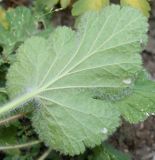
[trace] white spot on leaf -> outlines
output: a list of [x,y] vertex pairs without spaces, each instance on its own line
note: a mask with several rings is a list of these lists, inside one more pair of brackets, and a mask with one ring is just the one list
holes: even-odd
[[100,131],[104,134],[107,134],[108,132],[107,128],[104,128]]
[[150,114],[146,112],[146,114],[145,112],[146,116],[149,116]]
[[132,83],[132,80],[130,78],[128,79],[123,80],[123,84],[124,83],[128,85]]

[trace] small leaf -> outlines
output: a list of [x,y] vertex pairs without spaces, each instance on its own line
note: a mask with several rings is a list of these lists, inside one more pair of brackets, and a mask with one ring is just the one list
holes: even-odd
[[111,146],[107,144],[103,144],[105,145],[102,145],[98,147],[93,150],[93,154],[94,155],[90,156],[89,160],[131,160],[131,158],[127,155],[117,150]]
[[[0,130],[0,146],[5,146],[15,144],[17,143],[17,128],[14,126],[12,125],[8,127],[3,128],[5,127],[1,127]],[[13,149],[15,150],[8,150],[4,151],[8,154],[13,155],[17,154],[16,155],[20,153],[21,152],[17,149]]]
[[6,128],[1,127],[0,130],[0,145],[2,146],[3,145],[7,145],[11,144],[16,143],[16,138],[17,128],[13,126],[9,126],[11,127],[4,127]]
[[55,5],[60,1],[58,0],[45,0],[47,1],[40,0],[36,0],[36,3],[34,3],[38,6],[36,7],[40,7],[46,10],[51,11],[49,10],[53,9],[54,5]]
[[[56,29],[48,39],[37,37],[33,37],[27,40],[19,49],[17,55],[17,62],[11,66],[7,79],[8,92],[11,99],[13,98],[23,104],[33,100],[36,104],[37,108],[33,115],[33,125],[42,140],[54,149],[66,154],[75,155],[84,152],[86,147],[93,147],[100,144],[104,140],[113,132],[119,124],[119,113],[116,106],[109,100],[102,101],[95,98],[96,92],[101,91],[106,92],[111,91],[111,94],[119,91],[128,89],[134,82],[134,78],[142,68],[141,63],[141,58],[139,54],[142,48],[140,43],[142,38],[146,42],[147,23],[146,19],[136,10],[129,7],[111,6],[106,8],[99,12],[89,12],[82,16],[81,21],[76,32],[66,27],[60,27]],[[131,78],[131,83],[124,83],[124,79]]]
[[2,26],[0,26],[0,44],[3,48],[4,49],[3,53],[7,58],[9,54],[12,53],[17,46],[19,44],[29,37],[36,33],[36,22],[29,9],[21,7],[17,7],[16,9],[12,9],[7,11],[6,14],[6,18],[9,24],[9,29],[7,30]]
[[142,11],[143,14],[148,17],[149,15],[150,9],[151,11],[150,5],[148,1],[149,0],[121,0],[121,5],[125,6],[123,5],[129,5],[138,9],[141,11]]
[[73,16],[77,16],[82,14],[87,11],[92,10],[99,10],[105,6],[107,6],[109,4],[109,0],[78,0],[78,1],[74,3],[72,11]]

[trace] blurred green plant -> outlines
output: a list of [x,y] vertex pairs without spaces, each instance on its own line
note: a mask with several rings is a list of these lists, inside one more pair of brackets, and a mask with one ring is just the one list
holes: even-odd
[[18,48],[24,41],[32,36],[37,35],[45,37],[49,36],[48,35],[50,31],[51,33],[52,28],[48,28],[47,30],[41,30],[38,28],[38,24],[39,20],[38,17],[35,17],[30,9],[23,7],[18,7],[15,9],[10,9],[5,12],[1,8],[0,17],[1,15],[0,24],[0,45],[2,48],[1,60],[1,64],[4,63],[11,63],[13,62],[15,57],[14,53]]
[[[110,0],[76,0],[78,1],[72,0],[47,0],[46,2],[41,0],[36,0],[36,6],[39,6],[40,10],[42,8],[48,11],[52,10],[56,4],[60,3],[61,8],[64,9],[68,6],[72,4],[73,2],[72,10],[72,14],[73,16],[77,16],[81,15],[85,12],[91,10],[99,10],[104,7],[110,4]],[[148,17],[149,15],[150,10],[151,10],[149,2],[148,1],[150,0],[120,0],[120,4],[123,6],[124,6],[128,5],[138,9],[146,16]]]
[[121,152],[120,152],[108,144],[104,144],[100,146],[95,148],[93,151],[93,153],[94,154],[90,155],[88,159],[91,160],[131,160],[131,157],[130,156],[125,154]]
[[149,17],[150,14],[149,13],[151,9],[149,2],[149,0],[121,0],[121,4],[122,6],[127,5],[134,7],[140,10],[145,16]]

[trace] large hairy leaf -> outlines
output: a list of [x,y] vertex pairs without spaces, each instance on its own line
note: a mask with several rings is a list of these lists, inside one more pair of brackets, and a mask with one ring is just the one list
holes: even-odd
[[99,91],[106,94],[110,91],[110,94],[117,93],[128,88],[133,86],[135,79],[141,68],[141,59],[139,53],[141,50],[141,40],[147,41],[145,34],[147,30],[146,19],[140,13],[133,9],[128,7],[120,8],[120,6],[110,6],[99,12],[88,13],[83,16],[76,32],[66,27],[59,27],[46,41],[44,38],[34,37],[28,40],[19,48],[17,56],[17,62],[13,64],[8,75],[8,90],[11,98],[18,97],[19,102],[26,102],[33,99],[38,105],[33,117],[33,125],[42,140],[53,148],[65,154],[75,155],[84,151],[86,147],[93,147],[101,143],[101,141],[106,139],[108,135],[112,133],[119,124],[119,117],[118,108],[109,101],[105,100],[99,100],[95,98]]
[[109,4],[109,0],[79,0],[73,5],[72,14],[75,16],[77,16],[82,14],[87,11],[92,10],[100,10],[100,9],[104,7],[102,6],[107,6]]
[[142,12],[145,16],[149,16],[149,13],[151,9],[149,2],[148,1],[150,0],[121,0],[121,4],[124,5],[129,5],[138,9],[141,11],[142,11]]

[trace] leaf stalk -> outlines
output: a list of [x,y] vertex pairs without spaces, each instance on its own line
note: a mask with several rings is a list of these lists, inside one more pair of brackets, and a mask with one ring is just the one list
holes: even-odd
[[24,144],[11,145],[5,146],[0,146],[0,151],[7,150],[17,149],[30,147],[34,145],[36,145],[42,142],[40,140],[36,140],[36,141],[29,142]]
[[0,126],[2,126],[8,123],[13,122],[16,120],[21,118],[25,116],[24,115],[27,113],[21,113],[10,117],[3,120],[0,120]]
[[37,90],[38,91],[36,91],[29,93],[28,93],[17,98],[7,103],[1,107],[0,108],[0,115],[4,114],[17,108],[17,107],[21,107],[20,106],[25,104],[23,103],[26,103],[31,100],[39,93],[41,92]]

